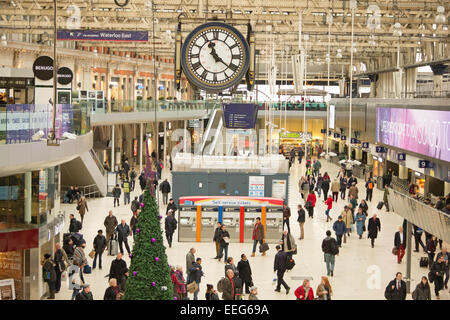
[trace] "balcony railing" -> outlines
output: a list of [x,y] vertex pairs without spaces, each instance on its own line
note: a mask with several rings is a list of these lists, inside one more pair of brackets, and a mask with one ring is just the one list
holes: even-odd
[[262,102],[258,103],[259,109],[259,110],[263,110],[267,109],[269,103],[271,107],[275,108],[275,110],[284,110],[285,108],[289,111],[303,111],[306,103],[306,111],[326,111],[327,107],[326,103],[320,102],[308,102],[304,103],[302,102],[296,103],[292,102],[282,103],[284,102],[279,103],[279,102],[275,103]]
[[[204,110],[212,110],[221,106],[223,104],[219,101],[203,100],[180,101],[170,100],[157,100],[156,103],[156,112],[173,111],[181,111]],[[155,111],[155,105],[154,101],[150,100],[114,100],[110,101],[111,107],[111,112],[148,112]]]
[[[53,115],[52,105],[33,105],[15,104],[13,105],[0,105],[0,144],[9,144],[24,143],[46,139],[48,134],[52,131]],[[80,135],[84,134],[90,131],[90,112],[88,112],[87,106],[76,105],[76,106],[60,104],[56,106],[56,138],[62,138],[65,132]],[[43,136],[37,133],[42,130]]]

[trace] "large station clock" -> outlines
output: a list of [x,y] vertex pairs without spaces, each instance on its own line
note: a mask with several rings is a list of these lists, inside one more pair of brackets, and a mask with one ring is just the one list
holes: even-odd
[[250,58],[249,47],[246,40],[238,30],[232,26],[221,22],[210,22],[199,26],[192,31],[187,37],[184,42],[181,51],[181,64],[184,74],[191,83],[198,88],[208,91],[218,92],[237,85],[245,75],[249,67],[249,62]]

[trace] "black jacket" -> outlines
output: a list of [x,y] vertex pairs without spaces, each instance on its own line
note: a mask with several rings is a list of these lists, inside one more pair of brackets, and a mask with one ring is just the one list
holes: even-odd
[[61,272],[65,270],[65,266],[64,257],[63,253],[61,249],[60,249],[56,251],[54,255],[54,259],[55,265],[56,263],[55,269],[57,272]]
[[80,293],[78,293],[75,299],[76,300],[93,300],[93,297],[92,292],[86,293],[85,293],[83,289]]
[[146,185],[146,181],[145,174],[141,174],[138,179],[139,179],[139,183],[142,189],[144,189]]
[[119,290],[119,289],[117,286],[116,289],[115,289],[110,286],[106,289],[103,300],[117,300],[117,294]]
[[81,222],[77,220],[75,219],[77,218],[73,218],[70,220],[69,231],[70,233],[74,233],[79,232],[82,228]]
[[219,242],[220,240],[220,233],[221,229],[220,228],[216,228],[215,231],[213,239],[214,242]]
[[125,261],[121,259],[120,260],[114,259],[111,264],[109,275],[109,281],[112,277],[113,278],[117,279],[117,282],[120,283],[125,276],[125,273],[129,271],[128,270],[127,265]]
[[162,193],[170,193],[171,189],[171,187],[168,181],[166,180],[164,180],[160,185],[160,189]]
[[377,238],[378,231],[381,231],[381,225],[378,216],[374,222],[373,216],[372,218],[368,219],[368,228],[367,226],[368,234],[368,238]]
[[128,225],[126,223],[124,226],[121,224],[119,224],[116,229],[116,230],[118,233],[118,238],[119,240],[123,240],[127,238],[130,234],[130,229]]
[[[388,285],[385,290],[385,298],[388,300],[405,300],[406,296],[406,285],[405,281],[401,280],[400,283],[400,288],[401,289],[397,290],[397,279],[393,279],[395,280],[390,281]],[[394,289],[392,289],[392,286],[394,286]]]
[[175,202],[171,204],[171,203],[168,204],[166,210],[166,215],[169,210],[173,210],[174,214],[177,210],[177,204],[176,206]]
[[134,212],[138,209],[139,209],[140,204],[138,200],[133,200],[131,203],[131,211]]
[[328,179],[324,179],[322,183],[322,190],[327,191],[329,190],[330,184],[329,180]]
[[349,189],[351,187],[353,183],[357,184],[357,178],[354,178],[352,177],[348,179],[348,185],[347,185]]
[[[436,261],[443,255],[442,252],[439,252],[436,256],[435,262]],[[450,254],[448,251],[446,254],[448,258],[449,264],[450,262]],[[449,266],[447,263],[446,265],[446,270],[450,269],[449,268]],[[445,264],[445,259],[444,262]]]
[[221,230],[219,235],[220,245],[223,247],[225,247],[229,245],[229,243],[226,243],[223,238],[227,237],[231,239],[229,234],[228,231],[225,231]]
[[121,189],[118,187],[114,187],[112,191],[113,197],[116,198],[120,198],[121,193]]
[[174,233],[177,227],[177,221],[172,214],[169,214],[165,219],[165,232],[168,233]]
[[63,248],[66,253],[68,257],[69,258],[73,257],[74,251],[74,247],[73,245],[69,245],[68,242],[70,239],[64,242]]
[[334,241],[334,245],[338,247],[337,242],[334,238],[330,237],[326,237],[322,242],[322,251],[327,254],[333,254],[332,249],[332,244]]
[[228,269],[229,270],[232,270],[234,272],[234,276],[238,276],[239,275],[239,271],[238,271],[236,266],[233,264],[229,264],[227,263],[224,268],[224,273],[226,278],[227,274]]
[[340,188],[341,192],[346,190],[347,186],[347,179],[345,178],[341,178],[340,181]]
[[245,282],[249,282],[252,281],[252,273],[250,265],[248,260],[244,261],[245,260],[241,260],[238,262],[237,269],[239,273],[239,277]]
[[98,235],[94,238],[93,245],[93,249],[94,249],[96,253],[103,253],[107,245],[107,241],[104,235]]
[[274,271],[279,271],[284,272],[286,269],[286,267],[287,253],[281,250],[275,255],[274,264]]
[[201,278],[203,275],[202,267],[196,262],[194,262],[190,268],[190,283],[194,282],[195,280],[198,285],[201,281]]
[[406,248],[406,232],[403,232],[403,241],[401,241],[400,236],[400,232],[397,231],[395,234],[394,239],[394,246],[398,249],[399,249],[401,244],[402,244],[404,249]]
[[[433,275],[434,278],[438,277],[443,277],[445,274],[446,269],[446,265],[445,262],[440,263],[436,261],[432,264],[430,271]],[[437,273],[439,274],[436,274]]]
[[303,208],[302,209],[298,211],[298,217],[297,221],[300,222],[305,222],[305,212]]

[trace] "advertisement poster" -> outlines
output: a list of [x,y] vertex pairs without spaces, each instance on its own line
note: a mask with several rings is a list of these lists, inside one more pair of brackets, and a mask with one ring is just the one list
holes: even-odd
[[272,196],[273,198],[277,198],[286,199],[286,180],[273,180],[272,183]]
[[391,108],[377,108],[376,141],[384,144],[413,152],[434,158],[450,162],[450,111]]
[[0,280],[0,300],[16,300],[15,291],[14,279],[6,279],[4,280]]
[[225,127],[229,129],[253,129],[255,126],[258,110],[258,106],[253,104],[224,104],[223,106]]
[[264,197],[264,176],[249,176],[249,196],[252,197]]

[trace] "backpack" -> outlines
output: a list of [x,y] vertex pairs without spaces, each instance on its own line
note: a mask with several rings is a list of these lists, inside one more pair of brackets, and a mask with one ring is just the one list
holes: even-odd
[[368,187],[370,190],[373,189],[373,184],[371,181],[368,185]]
[[222,278],[218,283],[217,286],[217,290],[222,293],[224,290],[226,286],[228,280],[226,278]]
[[335,255],[339,253],[339,248],[336,241],[333,239],[331,239],[330,242],[330,250],[333,255]]

